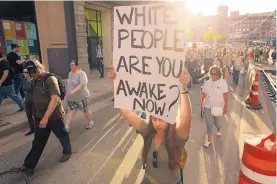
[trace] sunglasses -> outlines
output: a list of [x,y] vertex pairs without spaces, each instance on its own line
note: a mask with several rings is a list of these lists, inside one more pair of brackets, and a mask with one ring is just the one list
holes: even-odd
[[154,151],[152,155],[152,164],[154,168],[157,168],[157,151]]
[[28,74],[28,72],[23,72],[24,74]]

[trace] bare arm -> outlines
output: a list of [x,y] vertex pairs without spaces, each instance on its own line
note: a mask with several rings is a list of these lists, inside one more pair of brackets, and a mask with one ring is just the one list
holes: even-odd
[[228,104],[228,93],[223,93],[224,100],[225,104],[224,108],[226,111],[227,114]]
[[227,81],[229,80],[229,74],[228,69],[225,73],[224,79]]
[[180,125],[177,127],[177,131],[179,135],[183,140],[187,140],[189,136],[190,132],[191,124],[192,114],[191,109],[191,105],[190,101],[189,96],[188,94],[182,94],[181,97],[181,104],[180,113],[181,113],[177,120],[177,125]]
[[43,119],[49,119],[50,115],[51,116],[55,109],[58,101],[59,97],[58,95],[51,95],[51,99],[46,112],[45,113],[43,117]]
[[4,70],[3,74],[0,80],[0,85],[7,79],[9,72],[8,70]]
[[203,107],[203,105],[206,99],[206,95],[207,97],[206,93],[202,93],[201,103],[201,107]]
[[138,130],[140,128],[141,122],[142,121],[141,118],[138,117],[135,113],[130,110],[120,109],[121,116],[122,114],[126,120],[136,129]]

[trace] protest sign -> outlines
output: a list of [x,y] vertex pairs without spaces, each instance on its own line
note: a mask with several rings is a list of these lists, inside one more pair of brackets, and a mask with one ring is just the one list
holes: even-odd
[[138,111],[145,111],[170,123],[175,123],[177,112],[180,101],[180,94],[181,86],[179,80],[179,76],[185,66],[185,55],[187,47],[188,19],[188,14],[183,5],[170,3],[165,4],[126,6],[114,7],[114,28],[113,63],[118,76],[114,82],[114,88],[115,108],[120,108]]

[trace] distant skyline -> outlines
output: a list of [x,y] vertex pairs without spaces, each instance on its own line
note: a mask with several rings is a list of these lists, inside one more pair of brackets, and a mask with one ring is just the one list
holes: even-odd
[[185,0],[185,3],[187,7],[191,12],[196,13],[201,13],[204,15],[216,15],[217,13],[217,7],[221,5],[226,5],[228,6],[229,16],[231,11],[239,11],[240,15],[248,13],[252,13],[271,12],[275,10],[276,10],[276,0]]

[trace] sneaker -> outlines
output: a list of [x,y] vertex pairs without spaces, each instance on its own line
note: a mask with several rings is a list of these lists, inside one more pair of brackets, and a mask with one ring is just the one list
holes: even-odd
[[204,144],[204,148],[208,148],[212,142],[208,142]]
[[24,112],[25,111],[24,107],[23,109],[20,109],[16,112]]
[[64,162],[68,161],[71,156],[71,154],[62,154],[64,155],[60,158],[60,162]]
[[65,132],[70,133],[70,128],[69,127],[65,127],[64,130]]
[[221,132],[217,132],[217,136],[220,137],[221,136]]
[[28,136],[34,133],[34,132],[35,131],[31,130],[24,135],[27,136]]
[[94,127],[95,125],[96,124],[92,121],[93,122],[90,122],[86,128],[86,129],[90,129]]

